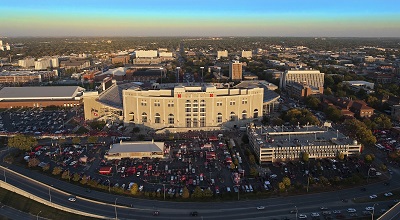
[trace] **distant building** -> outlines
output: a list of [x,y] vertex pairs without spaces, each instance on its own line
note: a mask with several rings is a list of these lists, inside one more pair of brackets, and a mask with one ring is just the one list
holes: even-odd
[[244,51],[244,49],[241,53],[241,57],[244,58],[251,59],[252,57],[252,51]]
[[21,83],[41,82],[45,80],[49,80],[53,77],[57,77],[57,72],[55,71],[39,71],[35,72],[27,71],[6,71],[4,72],[0,72],[0,83],[10,84]]
[[39,60],[35,61],[35,70],[45,70],[49,68],[51,68],[51,61],[48,59],[37,59]]
[[226,58],[228,57],[228,51],[226,50],[222,51],[217,51],[217,59]]
[[158,51],[156,50],[139,50],[135,51],[135,57],[138,58],[154,58],[158,57]]
[[313,70],[289,70],[284,72],[281,76],[280,81],[280,87],[282,90],[286,90],[289,94],[299,98],[303,98],[312,95],[319,95],[323,94],[324,77],[324,73],[320,73],[319,71]]
[[90,60],[68,60],[66,61],[62,61],[60,62],[60,66],[61,68],[65,68],[66,70],[71,69],[75,69],[79,70],[90,67],[91,63]]
[[353,91],[357,92],[361,89],[363,89],[369,94],[374,92],[374,83],[372,83],[364,81],[343,81],[343,83],[349,85],[349,88]]
[[391,106],[391,117],[395,120],[400,121],[400,105],[395,105]]
[[242,80],[242,63],[241,63],[238,61],[231,61],[229,65],[229,78],[232,80]]
[[19,60],[18,63],[19,66],[24,68],[28,68],[35,67],[35,58],[29,57],[27,57],[27,58]]
[[112,64],[125,64],[123,65],[130,63],[130,59],[131,59],[130,55],[123,55],[119,56],[113,57],[111,59]]
[[78,86],[43,86],[39,87],[5,87],[0,90],[0,108],[14,108],[29,107],[27,108],[38,107],[56,106],[65,107],[72,107],[77,106],[81,104],[81,96],[84,89]]

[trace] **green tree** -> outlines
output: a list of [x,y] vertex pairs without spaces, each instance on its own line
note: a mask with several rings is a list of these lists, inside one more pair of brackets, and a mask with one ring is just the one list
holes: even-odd
[[28,163],[28,167],[37,167],[39,164],[40,163],[39,159],[35,158],[30,158],[32,159],[29,159]]
[[233,170],[236,168],[235,164],[233,163],[230,164],[230,169]]
[[46,165],[42,167],[42,169],[45,173],[46,172],[50,169],[50,164],[46,164]]
[[250,176],[255,177],[257,177],[258,176],[258,172],[256,168],[255,167],[251,167],[250,170]]
[[82,179],[80,181],[81,184],[83,185],[87,184],[88,180],[87,181],[87,176],[85,175],[83,175]]
[[303,152],[302,155],[302,159],[304,162],[308,162],[309,160],[309,154],[307,152]]
[[374,161],[375,157],[373,154],[369,154],[365,155],[364,159],[366,163],[372,163]]
[[97,143],[98,139],[98,137],[96,136],[89,136],[87,140],[88,143]]
[[201,189],[199,186],[195,186],[197,187],[195,188],[193,193],[192,196],[194,198],[202,198],[203,194],[203,193]]
[[256,160],[254,155],[252,154],[251,154],[248,156],[249,158],[250,165],[251,164],[253,165],[256,164]]
[[137,195],[139,191],[138,190],[139,187],[137,183],[134,183],[132,186],[130,192],[131,190],[131,194],[136,195]]
[[278,187],[280,191],[284,191],[285,189],[285,184],[283,182],[279,182]]
[[78,137],[74,137],[72,140],[72,143],[75,144],[79,144],[81,141],[82,140]]
[[343,161],[344,160],[344,156],[345,156],[343,152],[341,152],[337,155],[339,160]]
[[282,182],[282,184],[283,182],[286,188],[287,186],[287,188],[291,186],[291,180],[287,177],[283,177]]
[[69,170],[65,170],[62,174],[61,178],[64,179],[70,179],[71,177]]
[[321,104],[321,101],[317,98],[313,96],[308,96],[307,98],[306,96],[305,103],[309,108],[314,109],[318,109]]
[[80,179],[80,175],[77,173],[76,172],[73,176],[72,180],[75,182],[78,182]]
[[203,197],[208,198],[209,198],[213,196],[213,192],[208,188],[204,190],[203,193]]
[[66,141],[66,139],[65,138],[62,138],[58,139],[59,146],[60,145],[61,145],[65,143]]
[[191,196],[190,195],[188,188],[185,186],[183,189],[182,198],[187,199]]
[[58,175],[62,172],[62,168],[58,166],[56,167],[54,167],[52,173],[54,175]]
[[30,136],[22,135],[23,134],[18,134],[16,135],[8,138],[8,146],[16,148],[21,150],[26,151],[32,150],[33,147],[37,145],[37,141],[34,137]]
[[329,108],[326,108],[324,112],[327,118],[328,119],[334,122],[338,122],[341,119],[342,115],[341,111],[335,107],[331,106],[327,107]]
[[392,128],[392,124],[391,119],[387,116],[383,114],[379,114],[378,116],[374,117],[373,118],[373,122],[377,125],[379,129],[390,129]]

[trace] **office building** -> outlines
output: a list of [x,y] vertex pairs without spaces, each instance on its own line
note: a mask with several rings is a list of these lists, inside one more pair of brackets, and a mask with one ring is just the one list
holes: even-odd
[[238,61],[231,61],[229,65],[229,78],[232,80],[242,80],[242,63],[241,63]]
[[53,77],[57,77],[57,72],[55,71],[6,71],[2,71],[4,72],[0,72],[0,83],[8,84],[25,83],[40,83],[40,82],[52,79]]
[[154,58],[158,57],[158,51],[156,50],[139,50],[135,51],[135,57],[138,58]]
[[20,67],[27,68],[35,67],[35,59],[30,57],[28,57],[24,59],[18,61],[18,64]]
[[228,57],[228,51],[226,50],[222,51],[217,51],[217,59],[226,58]]
[[241,53],[241,57],[244,58],[251,59],[252,57],[252,51],[244,51],[244,49]]
[[250,124],[247,129],[250,144],[256,154],[257,158],[260,163],[267,163],[296,160],[301,160],[304,153],[307,153],[310,159],[330,158],[334,158],[341,154],[345,156],[357,156],[361,151],[362,146],[355,140],[353,140],[331,128],[325,128],[313,126],[295,127],[296,128],[283,126],[267,127],[261,126],[257,127],[253,124]]
[[319,95],[323,94],[324,78],[324,73],[320,73],[320,71],[316,70],[287,70],[281,75],[280,80],[280,89],[287,91],[291,95],[301,98],[306,97],[310,95]]

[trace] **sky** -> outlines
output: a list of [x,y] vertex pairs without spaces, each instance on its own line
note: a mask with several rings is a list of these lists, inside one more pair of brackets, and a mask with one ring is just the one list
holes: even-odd
[[12,37],[21,36],[182,36],[283,36],[306,37],[400,37],[400,0],[394,0],[261,0],[247,0],[241,1],[229,0],[109,0],[19,0],[15,1],[0,1],[0,36]]

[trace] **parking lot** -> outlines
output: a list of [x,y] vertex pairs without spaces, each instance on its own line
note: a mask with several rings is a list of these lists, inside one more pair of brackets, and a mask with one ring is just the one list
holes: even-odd
[[74,127],[73,125],[67,123],[70,119],[78,114],[80,110],[76,108],[71,108],[67,109],[61,108],[56,108],[52,109],[48,108],[32,108],[28,109],[24,108],[17,109],[8,109],[2,112],[0,116],[0,132],[11,133],[16,132],[24,134],[38,135],[47,134],[58,134],[70,132]]

